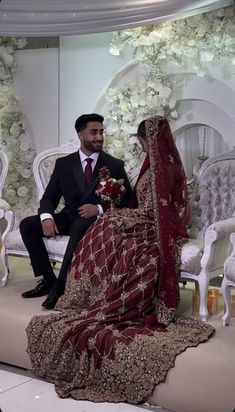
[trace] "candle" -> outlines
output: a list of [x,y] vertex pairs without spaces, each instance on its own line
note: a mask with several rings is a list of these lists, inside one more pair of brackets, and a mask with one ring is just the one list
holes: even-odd
[[210,289],[208,292],[208,309],[209,315],[214,315],[218,314],[218,306],[219,294],[219,290],[217,289]]
[[[235,317],[235,295],[231,295],[231,316],[234,317]],[[224,304],[224,312],[226,311],[226,307]]]
[[[219,310],[218,306],[219,300],[219,290],[214,288],[213,289],[209,289],[208,294],[207,308],[208,308],[209,315],[214,315],[218,314]],[[198,315],[199,311],[200,300],[200,296],[198,288],[196,288],[196,289],[193,293],[193,313],[195,316]]]

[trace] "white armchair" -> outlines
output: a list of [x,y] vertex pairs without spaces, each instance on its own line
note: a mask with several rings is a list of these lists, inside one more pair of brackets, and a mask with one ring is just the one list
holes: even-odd
[[[235,229],[235,217],[233,217],[235,209],[235,150],[215,156],[205,161],[195,177],[187,183],[191,204],[191,216],[189,226],[189,239],[183,246],[181,254],[181,260],[180,277],[179,281],[183,282],[188,280],[197,282],[200,294],[199,313],[200,318],[204,321],[208,319],[207,298],[210,279],[211,279],[223,274],[223,268],[225,260],[229,255],[231,250],[230,235]],[[135,170],[132,174],[130,180],[133,186],[137,178],[139,170]],[[235,262],[235,245],[234,247],[234,264]],[[235,244],[235,233],[234,235],[234,246]]]
[[202,166],[195,177],[195,189],[191,201],[191,218],[189,228],[189,241],[182,247],[180,280],[192,280],[198,283],[200,295],[199,314],[202,320],[206,321],[208,317],[207,302],[207,297],[210,278],[211,279],[223,274],[224,263],[231,251],[230,236],[232,232],[235,232],[235,219],[233,215],[235,208],[235,150],[215,156],[207,160]]
[[233,247],[230,255],[226,260],[224,266],[224,276],[223,281],[221,287],[221,291],[224,299],[225,307],[225,312],[222,318],[222,322],[223,326],[228,326],[232,315],[231,289],[233,286],[235,289],[235,233],[232,233],[230,237],[231,242]]
[[[4,274],[2,280],[2,284],[4,287],[7,283],[10,271],[8,261],[8,255],[27,257],[29,256],[22,240],[20,232],[18,228],[17,229],[14,224],[15,220],[14,212],[10,208],[10,207],[3,209],[0,202],[0,220],[6,219],[7,224],[6,228],[2,234],[2,246],[0,256],[4,269]],[[40,200],[49,180],[55,164],[56,159],[78,150],[78,143],[70,142],[59,147],[46,150],[37,155],[33,163],[33,173],[36,185],[37,195],[37,199]],[[44,239],[50,260],[54,262],[62,262],[64,254],[68,241],[68,236],[59,236],[54,239]]]

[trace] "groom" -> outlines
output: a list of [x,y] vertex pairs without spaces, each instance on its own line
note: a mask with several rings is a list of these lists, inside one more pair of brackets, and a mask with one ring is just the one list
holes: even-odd
[[[43,276],[34,289],[22,293],[22,298],[34,298],[49,294],[42,306],[48,309],[52,309],[64,291],[68,268],[77,244],[90,226],[108,207],[95,192],[98,181],[99,171],[105,165],[109,170],[111,178],[123,179],[126,193],[119,207],[127,207],[131,193],[131,188],[125,171],[123,162],[102,151],[103,143],[103,117],[97,114],[84,114],[76,120],[75,126],[81,145],[79,151],[57,159],[53,173],[40,203],[38,215],[25,218],[20,224],[21,236],[28,251],[35,276]],[[69,240],[57,280],[54,273],[42,237],[54,237],[58,235],[70,235]],[[61,198],[63,196],[65,206],[59,213],[55,212]]]

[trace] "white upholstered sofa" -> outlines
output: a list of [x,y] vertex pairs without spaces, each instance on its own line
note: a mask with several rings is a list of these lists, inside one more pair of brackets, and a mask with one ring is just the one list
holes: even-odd
[[[202,320],[207,320],[208,315],[207,304],[207,296],[210,279],[223,274],[223,265],[231,250],[231,245],[229,239],[230,235],[235,229],[235,221],[233,214],[235,207],[235,149],[233,151],[216,156],[207,160],[195,176],[194,191],[191,197],[191,218],[189,228],[189,239],[182,248],[180,280],[192,280],[198,283],[200,294],[200,301],[199,314]],[[12,211],[3,209],[0,204],[0,217],[7,220],[7,226],[2,235],[3,246],[0,255],[4,268],[4,274],[1,284],[6,285],[9,272],[8,255],[28,256],[18,229],[14,227],[14,215]],[[77,150],[78,146],[72,142],[59,147],[47,150],[36,156],[33,166],[33,171],[37,189],[37,197],[40,199],[47,184],[57,158]],[[46,244],[51,260],[61,262],[69,238],[65,236],[60,236],[55,239],[45,239]],[[131,175],[132,184],[136,181],[137,171]]]
[[[199,308],[199,316],[205,322],[208,318],[208,310],[207,305],[208,291],[210,280],[224,274],[224,263],[227,274],[222,282],[225,287],[224,299],[231,318],[231,300],[229,300],[229,291],[228,286],[235,285],[235,267],[233,266],[233,275],[227,268],[235,264],[235,233],[233,234],[235,227],[235,148],[231,151],[217,155],[206,160],[196,174],[192,182],[188,182],[188,186],[190,197],[191,209],[191,213],[188,231],[189,239],[183,246],[181,254],[180,281],[193,281],[197,283],[200,295]],[[230,240],[230,234],[233,245],[233,254],[230,255],[232,247]],[[228,255],[230,258],[227,262]]]
[[[2,234],[2,246],[0,256],[3,265],[4,271],[2,279],[2,284],[4,287],[7,283],[10,271],[8,260],[8,255],[27,257],[29,256],[21,237],[19,230],[15,225],[15,216],[12,210],[2,208],[0,202],[0,218],[6,220],[7,224],[6,228]],[[33,173],[36,185],[37,200],[39,201],[43,194],[52,173],[56,159],[78,150],[78,143],[72,142],[65,143],[65,144],[59,147],[49,149],[44,151],[37,155],[33,163]],[[58,236],[54,239],[44,239],[49,255],[51,262],[62,262],[64,254],[68,241],[68,236]]]
[[195,176],[195,188],[191,200],[191,216],[188,233],[189,233],[189,240],[183,247],[182,253],[181,276],[181,280],[193,280],[198,283],[200,294],[199,314],[202,320],[207,320],[208,316],[207,302],[208,286],[211,279],[223,274],[224,263],[231,251],[230,234],[235,230],[235,219],[233,216],[235,209],[235,149],[229,152],[217,155],[205,161]]

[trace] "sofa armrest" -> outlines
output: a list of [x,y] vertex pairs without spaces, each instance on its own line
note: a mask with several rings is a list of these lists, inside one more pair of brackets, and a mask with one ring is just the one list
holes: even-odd
[[13,228],[15,220],[15,216],[13,211],[10,208],[10,204],[9,206],[8,202],[3,199],[0,199],[0,220],[5,220],[7,223],[6,227],[1,236],[1,239],[3,243],[6,236]]
[[230,236],[230,240],[232,244],[233,248],[234,255],[235,257],[235,230]]
[[230,237],[231,244],[232,246],[232,250],[230,254],[226,260],[224,266],[224,276],[226,277],[227,281],[235,282],[235,232],[233,232]]
[[216,233],[217,239],[220,240],[224,239],[226,237],[231,235],[231,233],[235,232],[235,217],[234,217],[219,221],[212,224],[207,228],[206,232],[209,231],[215,231]]
[[0,219],[4,218],[5,212],[9,210],[10,210],[10,206],[8,202],[3,199],[0,199]]
[[235,217],[216,222],[210,225],[206,230],[204,240],[204,251],[201,260],[201,264],[202,268],[207,269],[214,269],[222,267],[226,259],[229,255],[231,251],[231,246],[230,237],[231,233],[235,232]]

